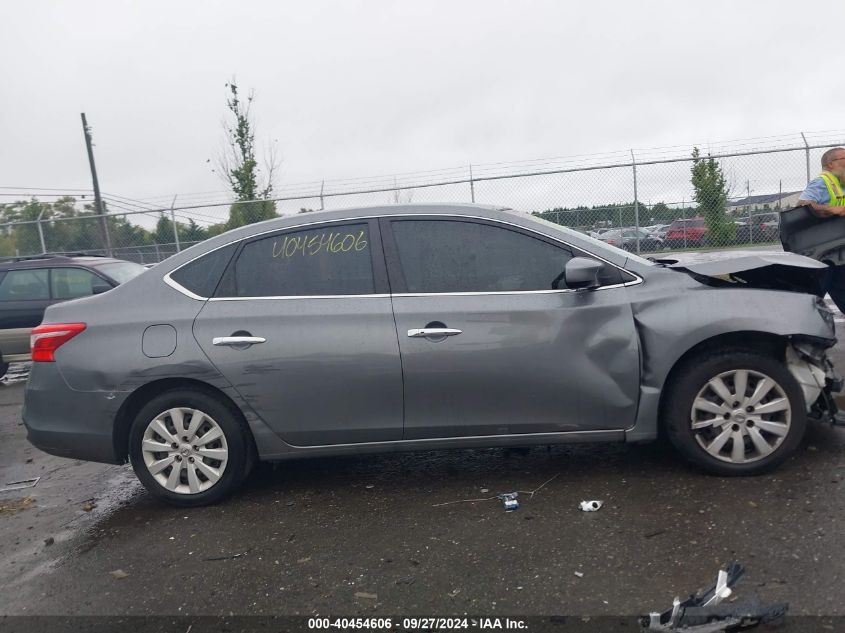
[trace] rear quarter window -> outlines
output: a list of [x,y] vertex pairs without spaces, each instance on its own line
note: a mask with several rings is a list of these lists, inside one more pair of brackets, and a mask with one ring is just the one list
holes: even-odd
[[212,296],[224,271],[236,249],[237,244],[231,244],[199,257],[171,273],[169,278],[196,295],[207,298]]

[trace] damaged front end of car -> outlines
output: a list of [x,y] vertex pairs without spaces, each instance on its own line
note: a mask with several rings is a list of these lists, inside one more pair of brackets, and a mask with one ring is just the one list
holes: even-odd
[[815,308],[831,333],[830,337],[790,335],[782,358],[802,389],[809,419],[845,427],[845,413],[839,413],[833,394],[842,390],[843,382],[827,355],[827,350],[836,344],[833,312],[824,301],[824,279],[828,268],[826,264],[803,256],[787,253],[750,252],[727,258],[702,260],[694,258],[657,261],[667,267],[689,275],[701,283],[713,287],[740,287],[815,295]]
[[810,419],[838,426],[845,426],[845,415],[839,412],[833,394],[842,390],[844,380],[836,372],[826,352],[835,342],[835,340],[796,336],[792,338],[786,349],[786,359],[787,366],[803,390],[809,420]]

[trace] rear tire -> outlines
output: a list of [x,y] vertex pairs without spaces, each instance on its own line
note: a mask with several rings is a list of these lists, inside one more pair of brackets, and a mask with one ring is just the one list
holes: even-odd
[[205,391],[189,389],[175,389],[156,396],[138,412],[130,428],[129,441],[129,457],[136,475],[152,495],[173,505],[193,507],[217,503],[237,489],[247,476],[254,460],[254,444],[249,430],[240,413],[231,406]]
[[756,475],[772,470],[788,459],[800,443],[806,429],[806,410],[802,389],[783,362],[751,350],[737,349],[722,349],[691,358],[678,368],[667,385],[663,423],[672,444],[690,461],[714,474],[726,476]]

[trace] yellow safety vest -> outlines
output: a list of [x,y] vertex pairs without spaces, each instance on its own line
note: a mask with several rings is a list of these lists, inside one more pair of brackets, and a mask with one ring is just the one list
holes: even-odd
[[826,185],[830,198],[828,205],[831,206],[841,207],[845,206],[845,193],[836,175],[830,172],[823,171],[820,176]]

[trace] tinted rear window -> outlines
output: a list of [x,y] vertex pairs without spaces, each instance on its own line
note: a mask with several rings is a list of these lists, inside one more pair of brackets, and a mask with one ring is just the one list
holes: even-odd
[[231,244],[200,257],[171,273],[170,277],[189,291],[199,296],[207,298],[212,296],[222,275],[238,244]]

